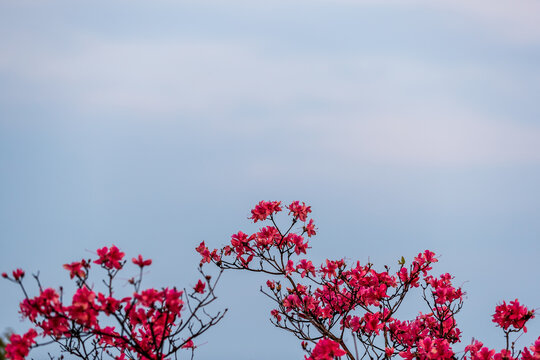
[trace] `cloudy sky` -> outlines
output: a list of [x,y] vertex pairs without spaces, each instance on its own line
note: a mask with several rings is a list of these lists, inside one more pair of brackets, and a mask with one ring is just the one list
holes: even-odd
[[[436,271],[453,273],[469,294],[459,319],[466,344],[474,336],[495,348],[503,347],[502,333],[491,325],[491,315],[497,302],[517,298],[532,308],[540,308],[540,5],[537,0],[483,0],[429,1],[425,0],[153,1],[23,1],[0,2],[0,271],[21,267],[32,273],[39,270],[46,285],[70,284],[61,264],[88,256],[99,247],[115,243],[131,256],[141,253],[155,261],[147,277],[147,286],[190,286],[196,283],[198,258],[193,250],[200,240],[219,247],[236,231],[255,229],[246,221],[251,207],[260,200],[301,200],[311,204],[319,232],[311,247],[314,259],[342,258],[394,265],[402,255],[409,259],[427,247],[441,255]],[[206,335],[197,359],[302,359],[302,352],[296,340],[268,324],[270,302],[257,291],[264,278],[227,272],[219,289],[219,305],[231,311],[221,324]],[[16,311],[21,295],[11,283],[1,282],[0,329],[25,330]],[[519,345],[529,345],[540,333],[540,319],[534,320]]]

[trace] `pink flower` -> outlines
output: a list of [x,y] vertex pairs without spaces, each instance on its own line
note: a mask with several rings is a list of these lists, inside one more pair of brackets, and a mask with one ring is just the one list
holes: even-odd
[[267,248],[271,246],[280,242],[281,236],[276,228],[272,226],[268,226],[262,228],[256,235],[257,243],[257,247],[262,248]]
[[18,281],[24,277],[25,273],[22,269],[17,269],[12,272],[12,273],[15,280]]
[[298,265],[296,270],[303,270],[301,274],[302,279],[303,278],[307,275],[308,277],[311,273],[314,277],[315,275],[315,268],[311,261],[305,260],[307,259],[302,259]]
[[329,279],[330,277],[331,276],[337,276],[336,271],[338,268],[338,263],[335,261],[331,261],[327,259],[326,262],[326,267],[325,267],[321,265],[321,270],[323,274],[323,278],[325,278],[327,275]]
[[38,334],[34,329],[30,329],[30,330],[22,336],[16,334],[12,334],[10,338],[10,343],[6,345],[6,355],[8,359],[15,360],[24,360],[29,353],[31,347],[35,342],[35,338]]
[[211,257],[210,252],[204,241],[202,242],[201,242],[199,246],[194,249],[204,258],[201,260],[201,264],[204,263],[208,262],[209,264],[211,261]]
[[152,260],[150,259],[144,260],[142,256],[142,255],[139,254],[137,258],[132,258],[132,263],[142,268],[145,266],[148,266],[152,264]]
[[413,266],[415,271],[421,270],[425,276],[426,274],[427,276],[427,272],[433,268],[429,265],[438,261],[439,260],[435,258],[435,254],[429,250],[425,250],[424,253],[419,253],[417,257],[413,260]]
[[194,290],[196,292],[202,294],[204,293],[206,284],[204,283],[200,280],[197,281],[199,282],[195,285]]
[[114,269],[118,270],[122,268],[121,262],[125,254],[118,249],[114,244],[110,248],[104,247],[96,251],[99,257],[94,263],[99,264],[110,270]]
[[462,299],[463,293],[460,287],[457,289],[452,286],[451,280],[452,278],[450,274],[446,273],[437,278],[430,276],[425,278],[426,283],[430,284],[433,289],[432,293],[434,297],[436,304],[443,304],[448,302],[452,302],[459,299]]
[[147,289],[139,293],[135,293],[134,296],[143,306],[148,307],[154,306],[153,305],[153,304],[161,299],[161,295],[159,291],[155,289],[151,288],[152,289]]
[[307,225],[304,226],[304,230],[306,233],[308,237],[310,237],[317,234],[316,233],[315,226],[313,222],[313,218],[312,220],[311,218]]
[[474,353],[471,352],[471,360],[492,360],[495,353],[495,350],[490,349],[486,347],[482,347],[480,350]]
[[434,339],[427,337],[418,341],[418,352],[421,356],[420,358],[431,359],[435,360],[444,359],[452,359],[454,354],[449,345],[447,339]]
[[407,282],[408,278],[408,273],[407,268],[404,267],[400,269],[397,274],[399,278],[403,283]]
[[122,302],[112,297],[107,297],[103,294],[102,293],[98,293],[97,299],[100,304],[101,302],[101,306],[99,309],[104,312],[108,315],[112,314],[117,311],[120,307]]
[[346,355],[346,352],[342,349],[338,343],[334,341],[329,339],[323,338],[317,343],[310,356],[309,360],[334,360],[334,358],[339,357]]
[[271,315],[279,322],[283,319],[282,318],[279,312],[277,311],[279,310],[274,309],[271,311]]
[[521,305],[517,299],[516,299],[508,304],[507,305],[505,301],[501,304],[497,306],[493,315],[493,322],[497,323],[497,325],[506,330],[511,326],[518,330],[522,329],[527,332],[525,325],[528,320],[534,318],[534,310],[528,310],[525,306]]
[[182,298],[183,292],[179,291],[174,288],[170,289],[166,288],[162,292],[162,296],[166,305],[167,309],[174,314],[178,315],[183,308],[184,304]]
[[94,292],[86,287],[82,287],[77,290],[73,297],[72,305],[69,307],[69,311],[70,315],[73,319],[79,323],[89,327],[97,325],[98,306],[96,306],[95,301],[96,296]]
[[515,359],[511,356],[511,352],[508,350],[504,349],[497,353],[493,356],[493,359],[496,360],[513,360]]
[[189,340],[185,342],[185,344],[181,346],[181,348],[186,349],[195,348],[194,344],[192,340],[193,339],[189,339]]
[[231,244],[239,255],[243,254],[250,249],[249,243],[253,240],[255,239],[255,235],[253,235],[249,236],[241,231],[240,230],[237,234],[233,234],[231,237]]
[[438,261],[435,257],[435,253],[429,250],[425,250],[424,253],[424,257],[427,262],[431,262],[433,263]]
[[290,246],[294,246],[295,253],[300,256],[300,253],[306,253],[306,250],[308,246],[308,241],[304,242],[304,238],[303,237],[299,235],[294,233],[290,233],[285,239],[287,244]]
[[529,347],[530,348],[524,348],[522,354],[522,359],[525,360],[540,360],[540,337],[536,340],[534,345]]
[[62,267],[70,272],[70,278],[72,279],[76,276],[79,278],[83,278],[86,274],[85,268],[89,266],[89,264],[85,261],[87,260],[83,260],[79,262],[73,262],[70,264],[64,264]]
[[384,324],[380,323],[381,313],[378,312],[373,314],[367,313],[364,315],[362,320],[364,324],[364,331],[368,334],[370,334],[374,332],[378,335],[380,329],[384,328]]
[[311,212],[311,208],[310,206],[306,206],[304,202],[303,201],[301,206],[299,202],[300,201],[294,201],[287,207],[290,211],[289,210],[289,214],[293,214],[294,218],[298,219],[301,221],[305,222],[307,219],[307,215]]
[[213,260],[215,261],[219,261],[221,256],[217,255],[217,249],[215,249],[211,252],[210,252],[208,247],[206,246],[204,241],[200,243],[200,244],[195,250],[202,256],[201,265],[205,263],[209,263]]
[[291,273],[295,271],[294,262],[291,260],[289,260],[286,266],[285,273],[286,271],[286,275],[290,275]]
[[250,217],[255,223],[258,221],[266,220],[269,216],[282,210],[280,206],[281,202],[279,201],[260,201],[251,212],[252,216]]

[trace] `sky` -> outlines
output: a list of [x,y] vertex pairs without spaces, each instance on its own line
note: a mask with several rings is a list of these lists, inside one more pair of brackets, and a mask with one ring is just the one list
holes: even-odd
[[[409,260],[426,248],[440,255],[436,273],[450,272],[467,293],[464,308],[457,318],[463,333],[463,347],[474,337],[499,350],[504,344],[501,330],[494,327],[490,317],[499,302],[517,298],[531,308],[540,309],[540,104],[540,3],[535,0],[502,1],[352,0],[92,1],[0,1],[0,271],[22,268],[29,273],[39,271],[45,286],[71,285],[62,264],[91,256],[98,247],[115,244],[131,257],[140,254],[155,260],[145,277],[145,285],[189,287],[196,283],[199,257],[193,250],[203,240],[213,248],[227,243],[234,232],[257,230],[248,220],[249,210],[260,200],[304,201],[311,206],[318,231],[310,252],[312,259],[339,258],[395,267],[401,255]],[[224,321],[204,335],[196,359],[303,359],[298,341],[268,323],[272,303],[257,290],[267,278],[236,272],[225,273],[219,286],[217,307],[230,309]],[[1,281],[0,330],[24,331],[28,327],[17,312],[22,295],[12,283]],[[540,319],[534,319],[517,347],[530,345],[540,333]],[[411,302],[407,311],[427,311],[419,302]]]

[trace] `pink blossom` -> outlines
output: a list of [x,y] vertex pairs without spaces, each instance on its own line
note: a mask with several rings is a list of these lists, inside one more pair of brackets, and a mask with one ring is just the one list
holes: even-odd
[[184,349],[195,348],[194,344],[192,340],[193,339],[189,339],[189,340],[185,342],[185,344],[180,347]]
[[200,245],[194,249],[202,256],[201,265],[205,263],[209,263],[213,260],[214,261],[219,261],[221,256],[217,255],[217,250],[215,249],[211,252],[210,252],[208,247],[206,246],[204,241],[199,244]]
[[150,259],[144,260],[142,256],[142,255],[139,254],[137,258],[132,258],[132,263],[142,268],[146,266],[148,266],[152,264],[152,260]]
[[13,333],[10,337],[10,343],[6,345],[6,355],[8,359],[15,360],[24,360],[29,353],[30,348],[35,342],[35,338],[38,334],[34,329],[30,329],[30,330],[22,336]]
[[517,299],[516,299],[508,304],[507,305],[505,301],[501,304],[497,306],[493,315],[493,322],[497,323],[497,325],[506,330],[511,326],[517,329],[522,329],[527,332],[525,325],[528,320],[534,318],[534,310],[528,310],[525,306],[521,305]]
[[195,285],[194,290],[197,293],[203,294],[204,293],[206,284],[200,280],[197,281],[199,282]]
[[315,276],[315,268],[311,261],[302,258],[297,266],[297,270],[303,270],[301,273],[301,277],[303,278],[306,276],[312,275]]
[[17,269],[12,272],[13,278],[16,280],[14,281],[18,281],[24,277],[25,273],[22,269]]
[[316,235],[315,224],[314,226],[313,219],[310,219],[310,220],[307,225],[304,226],[304,230],[306,233],[308,237],[310,237]]
[[536,340],[534,345],[529,347],[530,348],[524,348],[522,354],[522,359],[525,360],[540,360],[540,337]]
[[251,212],[252,216],[250,217],[255,223],[258,221],[266,220],[269,216],[282,210],[280,206],[281,202],[279,201],[260,201]]
[[324,338],[319,340],[312,352],[308,360],[333,360],[337,357],[341,357],[347,353],[339,347],[341,346],[336,342],[329,339]]
[[287,207],[290,211],[289,214],[293,214],[294,218],[299,219],[299,220],[304,222],[307,220],[307,216],[311,211],[311,207],[306,205],[303,201],[301,206],[299,202],[300,201],[294,201]]
[[274,309],[271,311],[271,315],[279,322],[283,319],[282,318],[279,312],[277,311],[279,310]]
[[94,263],[99,264],[103,266],[108,269],[116,269],[118,270],[122,268],[122,264],[121,262],[125,254],[118,249],[114,244],[110,248],[104,247],[97,250],[98,258]]
[[83,260],[79,262],[73,262],[70,264],[64,264],[62,267],[70,272],[70,278],[73,279],[74,277],[83,278],[86,274],[86,273],[85,269],[91,265],[86,262],[86,260]]
[[290,259],[287,263],[285,270],[286,275],[290,275],[291,273],[295,271],[294,262],[291,260]]

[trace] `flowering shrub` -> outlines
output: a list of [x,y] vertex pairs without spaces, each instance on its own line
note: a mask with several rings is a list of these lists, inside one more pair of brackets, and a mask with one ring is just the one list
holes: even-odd
[[[419,253],[408,265],[403,257],[398,262],[399,268],[393,271],[387,266],[380,272],[372,264],[348,263],[343,259],[327,260],[318,267],[304,257],[316,230],[313,220],[308,218],[312,207],[296,201],[285,207],[279,201],[260,201],[251,212],[251,219],[254,223],[263,222],[264,226],[251,235],[241,232],[233,234],[229,244],[220,249],[210,250],[203,241],[196,249],[202,258],[201,263],[213,263],[223,270],[233,269],[263,273],[272,276],[261,291],[274,301],[276,307],[270,311],[271,321],[276,327],[289,331],[300,340],[309,360],[329,360],[345,356],[349,359],[386,359],[397,356],[407,360],[416,359],[458,359],[453,346],[461,340],[461,332],[454,317],[462,309],[464,293],[461,288],[453,286],[451,274],[432,275],[432,265],[438,261],[435,254],[429,250]],[[498,360],[507,359],[540,360],[540,337],[532,347],[517,352],[510,340],[510,334],[526,330],[525,323],[534,317],[534,312],[515,301],[498,305],[492,320],[504,330],[507,346],[499,352],[483,346],[478,340],[467,346],[460,358],[475,360]],[[412,288],[421,288],[426,309],[413,319],[399,320],[395,314]],[[291,219],[287,227],[279,228],[274,217],[286,208]],[[345,342],[350,333],[354,343]]]
[[[26,298],[19,304],[21,315],[32,323],[34,327],[22,335],[12,334],[5,350],[8,359],[17,360],[25,359],[29,353],[31,348],[53,342],[60,346],[61,351],[82,359],[112,359],[121,360],[128,359],[161,360],[172,356],[178,358],[180,352],[192,357],[196,347],[194,340],[222,319],[226,310],[212,315],[205,311],[206,307],[216,299],[214,289],[219,277],[214,281],[200,269],[202,278],[191,291],[173,288],[153,289],[141,289],[143,270],[153,262],[140,256],[132,259],[132,263],[138,268],[138,275],[127,280],[134,288],[133,296],[115,297],[113,286],[118,274],[126,265],[125,254],[114,246],[97,249],[97,259],[78,261],[63,265],[77,285],[70,302],[65,303],[63,289],[42,288],[38,275],[34,275],[39,291],[38,296],[30,297],[23,283],[25,272],[20,269],[13,271],[11,276],[4,272],[1,276],[19,284]],[[93,264],[99,265],[105,272],[103,292],[98,292],[89,279],[90,270]],[[38,343],[38,336],[50,339],[44,343]]]
[[[70,302],[64,302],[63,289],[43,288],[38,276],[34,275],[39,291],[37,296],[31,298],[23,285],[24,271],[20,269],[1,275],[20,286],[25,296],[20,305],[21,314],[35,326],[23,335],[12,334],[6,348],[7,359],[25,359],[33,347],[53,342],[60,346],[61,351],[82,359],[125,359],[158,360],[194,354],[195,339],[221,320],[225,312],[210,315],[205,308],[216,299],[214,289],[219,277],[214,281],[202,271],[202,264],[213,263],[223,270],[240,270],[264,273],[271,277],[261,291],[274,301],[276,307],[270,311],[270,320],[276,327],[289,331],[299,339],[307,360],[360,359],[387,359],[398,357],[407,360],[417,359],[508,360],[540,360],[540,337],[532,346],[517,350],[512,336],[527,331],[526,324],[536,314],[516,300],[496,306],[493,321],[504,333],[506,346],[499,351],[485,347],[481,341],[474,341],[459,354],[453,347],[462,340],[455,316],[462,309],[464,292],[453,284],[451,274],[433,275],[433,266],[438,260],[433,252],[426,250],[420,253],[408,264],[403,257],[398,261],[399,267],[393,271],[386,265],[382,271],[375,269],[373,264],[349,263],[344,259],[327,260],[317,266],[305,256],[317,231],[313,219],[309,219],[311,207],[296,201],[285,207],[278,201],[261,201],[251,212],[251,221],[265,224],[254,234],[239,232],[231,236],[230,243],[219,249],[210,250],[203,241],[195,250],[202,256],[200,271],[203,276],[190,291],[173,288],[155,289],[141,289],[143,270],[153,262],[139,255],[131,261],[139,270],[138,275],[128,281],[134,288],[133,295],[121,298],[113,296],[113,282],[125,266],[124,253],[114,246],[98,249],[95,261],[83,260],[63,265],[77,286]],[[397,312],[407,296],[415,287],[421,291],[426,310],[412,319],[398,319]],[[90,267],[98,264],[106,273],[103,291],[99,292],[89,280]],[[275,217],[285,209],[289,210],[290,224],[283,229],[277,225]],[[49,342],[39,343],[38,337],[48,338]]]

